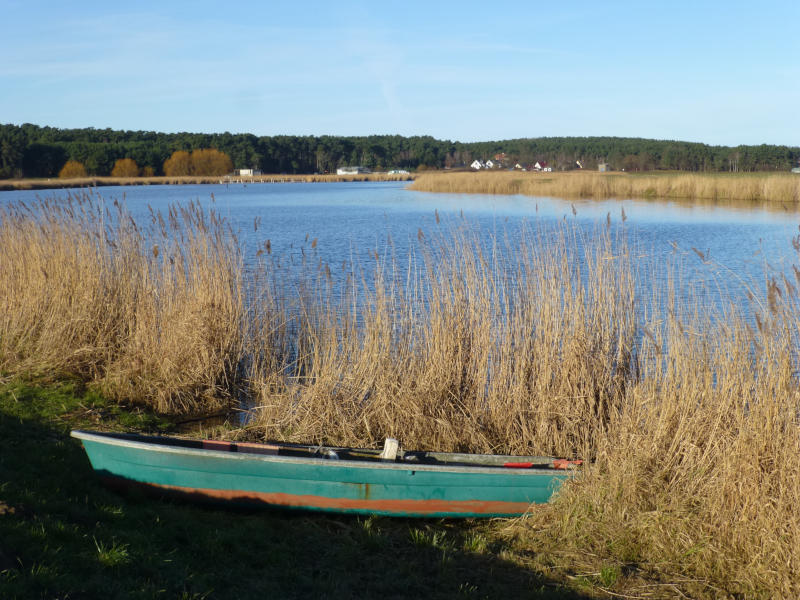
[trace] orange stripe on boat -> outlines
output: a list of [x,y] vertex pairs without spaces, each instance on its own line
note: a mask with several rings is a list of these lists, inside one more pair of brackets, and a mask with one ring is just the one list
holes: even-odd
[[441,500],[371,499],[334,498],[310,495],[297,495],[282,493],[269,493],[202,488],[191,488],[141,482],[127,482],[168,492],[191,495],[199,495],[212,500],[222,500],[249,504],[261,503],[278,507],[331,510],[379,512],[398,515],[459,514],[479,514],[498,515],[521,514],[528,510],[530,503],[516,502],[467,500],[455,501]]

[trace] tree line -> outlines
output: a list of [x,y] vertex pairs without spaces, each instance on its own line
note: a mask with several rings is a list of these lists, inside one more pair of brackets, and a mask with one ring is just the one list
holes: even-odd
[[[230,158],[226,154],[215,149],[198,149],[191,152],[177,150],[163,164],[163,174],[167,176],[220,176],[229,173],[233,170],[233,164]],[[139,167],[135,160],[128,158],[116,159],[110,173],[110,177],[129,178],[154,176],[154,168],[150,166]],[[81,178],[89,175],[83,163],[69,158],[58,174],[58,178]]]
[[602,162],[615,170],[635,171],[660,169],[694,171],[785,171],[797,166],[800,159],[800,147],[771,145],[714,146],[689,142],[613,137],[548,137],[465,143],[420,136],[406,137],[397,135],[349,136],[258,136],[247,134],[166,133],[87,128],[81,129],[64,129],[26,124],[20,125],[0,125],[0,178],[55,177],[71,161],[82,164],[88,175],[102,176],[111,175],[119,161],[128,159],[137,165],[139,172],[157,175],[168,174],[171,159],[176,151],[191,155],[196,151],[213,149],[229,157],[232,168],[255,168],[267,173],[325,173],[345,165],[361,165],[376,170],[398,168],[417,169],[467,168],[474,159],[486,160],[505,153],[505,167],[545,161],[556,170],[576,169],[579,161],[584,168],[594,169]]

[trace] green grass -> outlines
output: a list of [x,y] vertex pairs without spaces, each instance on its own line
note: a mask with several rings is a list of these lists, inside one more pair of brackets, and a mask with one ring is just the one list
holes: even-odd
[[93,473],[79,443],[68,436],[72,427],[89,427],[108,430],[175,431],[173,423],[140,410],[121,408],[77,383],[40,384],[15,380],[0,383],[0,599],[71,598],[236,598],[261,597],[288,598],[576,598],[583,597],[566,583],[549,580],[541,569],[530,565],[530,550],[518,551],[503,536],[507,521],[435,521],[342,517],[273,511],[245,512],[148,498],[133,492],[119,494],[103,487]]

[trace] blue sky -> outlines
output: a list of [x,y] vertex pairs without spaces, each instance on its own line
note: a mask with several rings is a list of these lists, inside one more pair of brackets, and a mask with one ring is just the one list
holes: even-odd
[[359,135],[378,134],[431,135],[440,139],[470,141],[547,136],[609,135],[684,140],[726,145],[770,143],[800,146],[800,3],[796,0],[753,2],[494,2],[248,2],[49,2],[0,0],[0,123],[165,131],[247,132],[259,135]]

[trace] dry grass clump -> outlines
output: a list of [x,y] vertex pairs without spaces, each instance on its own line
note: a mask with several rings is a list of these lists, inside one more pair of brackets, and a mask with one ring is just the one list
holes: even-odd
[[241,292],[241,268],[237,243],[225,224],[213,213],[206,213],[195,204],[185,208],[172,208],[167,216],[154,213],[146,230],[137,225],[117,202],[112,209],[85,192],[64,202],[45,200],[27,204],[20,202],[0,208],[0,286],[4,291],[0,305],[0,369],[6,372],[56,372],[73,374],[98,383],[112,397],[146,403],[163,412],[187,412],[209,410],[229,399],[241,352],[243,308]]
[[[282,337],[284,360],[271,357],[254,378],[259,398],[258,422],[267,436],[369,446],[387,436],[397,436],[408,446],[488,452],[536,452],[566,454],[590,451],[627,385],[634,331],[632,277],[626,247],[613,243],[605,229],[591,242],[565,227],[551,231],[527,232],[517,246],[483,247],[479,235],[465,230],[454,236],[445,233],[429,242],[421,235],[421,252],[404,270],[388,258],[376,257],[374,281],[337,297],[329,288],[302,300],[291,317],[293,338]],[[264,338],[274,339],[275,323],[268,321]]]
[[715,201],[771,202],[791,204],[800,203],[800,177],[789,173],[720,174],[682,174],[678,173],[642,175],[636,174],[587,172],[546,173],[506,172],[472,172],[424,174],[417,177],[409,189],[420,191],[455,193],[517,194],[533,196],[596,198],[647,198],[703,199]]
[[800,330],[800,313],[794,286],[787,281],[781,288],[770,284],[771,310],[759,314],[752,325],[742,316],[729,315],[722,319],[695,318],[684,324],[672,316],[661,335],[647,335],[638,357],[643,371],[596,447],[596,461],[555,500],[521,527],[539,543],[551,543],[591,571],[603,566],[621,571],[643,569],[670,584],[671,595],[681,591],[691,597],[748,597],[793,598],[800,596],[800,396],[797,378],[797,347]]

